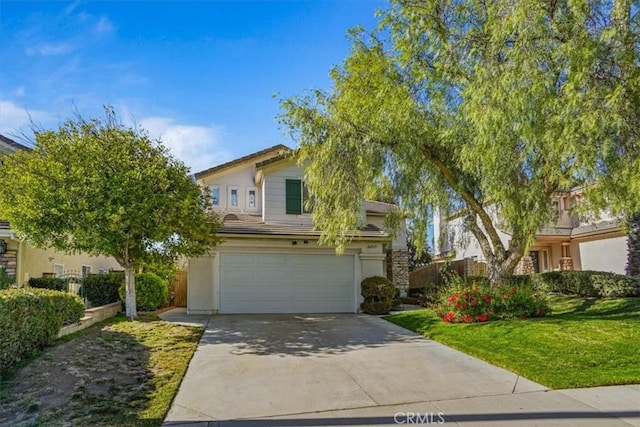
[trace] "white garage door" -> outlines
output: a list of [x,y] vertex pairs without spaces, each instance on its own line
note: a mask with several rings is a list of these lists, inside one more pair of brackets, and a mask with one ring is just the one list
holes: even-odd
[[247,253],[229,254],[222,253],[220,261],[220,313],[324,313],[353,312],[355,292],[354,287],[354,259],[352,255],[334,256],[336,255],[260,254]]

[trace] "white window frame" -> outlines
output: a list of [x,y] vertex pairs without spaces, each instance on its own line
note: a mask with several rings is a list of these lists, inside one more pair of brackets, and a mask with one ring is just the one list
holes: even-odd
[[[64,273],[64,266],[63,264],[55,263],[53,266],[53,272],[56,278],[57,277],[61,277]],[[60,271],[59,273],[55,270],[59,269]]]
[[[82,265],[81,268],[82,277],[84,278],[91,274],[92,267],[89,265]],[[88,270],[85,275],[85,268],[89,269]]]
[[[227,208],[230,210],[240,210],[241,208],[241,195],[239,190],[239,186],[229,186],[228,189],[228,201]],[[233,200],[233,191],[236,191],[236,200],[237,204],[235,205],[232,204]]]
[[[257,187],[249,186],[250,187],[246,187],[245,208],[248,211],[259,211],[259,190]],[[254,196],[254,206],[250,206],[250,194],[253,190]]]
[[98,274],[107,274],[108,270],[105,268],[99,268],[98,270]]
[[[221,205],[221,189],[219,185],[214,185],[210,187],[210,188],[212,200],[212,205],[215,207],[220,207]],[[217,203],[214,203],[213,193],[216,189],[218,193],[218,198]]]

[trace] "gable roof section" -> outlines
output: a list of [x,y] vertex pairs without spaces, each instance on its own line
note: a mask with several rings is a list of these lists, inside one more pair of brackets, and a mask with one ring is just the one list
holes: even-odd
[[195,174],[196,180],[204,177],[215,172],[219,172],[252,160],[257,158],[268,154],[272,152],[274,153],[274,157],[278,157],[291,150],[287,146],[279,144],[269,148],[255,152],[231,161],[196,173]]
[[0,154],[7,154],[15,152],[19,150],[29,151],[32,149],[26,146],[11,139],[1,134],[0,135]]
[[369,200],[364,200],[364,205],[365,211],[369,213],[386,214],[394,212],[398,209],[397,205],[384,202]]

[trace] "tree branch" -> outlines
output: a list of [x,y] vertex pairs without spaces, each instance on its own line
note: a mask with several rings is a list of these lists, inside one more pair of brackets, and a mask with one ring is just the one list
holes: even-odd
[[428,145],[422,143],[421,150],[428,160],[436,166],[447,183],[460,195],[470,208],[480,219],[492,244],[494,254],[504,252],[504,246],[495,228],[491,219],[482,205],[469,190],[465,189],[463,185],[450,169],[434,152]]

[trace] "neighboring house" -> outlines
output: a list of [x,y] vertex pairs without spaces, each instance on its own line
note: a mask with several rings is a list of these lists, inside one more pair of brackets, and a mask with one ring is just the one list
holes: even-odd
[[363,201],[363,229],[353,231],[353,241],[347,245],[343,255],[336,255],[335,248],[318,245],[320,231],[316,230],[304,202],[308,196],[304,182],[303,173],[289,155],[290,150],[282,145],[278,145],[195,174],[197,182],[212,194],[214,208],[225,221],[218,234],[225,240],[207,256],[189,259],[188,313],[292,313],[357,312],[361,301],[360,282],[367,277],[387,274],[399,286],[408,287],[406,234],[404,230],[398,230],[393,239],[383,229],[384,215],[394,209],[394,205],[379,202]]
[[[51,249],[41,249],[35,248],[23,240],[18,238],[8,222],[0,220],[0,265],[6,269],[9,275],[14,276],[18,286],[22,286],[32,277],[40,277],[46,273],[54,273],[57,277],[71,274],[85,276],[90,273],[106,272],[112,269],[120,269],[119,265],[113,258],[101,257],[92,257],[85,254],[78,254],[70,255]],[[20,150],[29,150],[29,148],[0,134],[0,162],[3,155],[8,155]]]
[[[582,196],[582,188],[577,188],[571,191],[556,193],[553,198],[553,204],[558,213],[558,218],[555,226],[545,227],[537,233],[535,242],[528,253],[521,261],[516,269],[516,273],[521,274],[559,270],[587,270],[604,271],[625,274],[627,254],[627,238],[615,219],[602,212],[598,220],[581,217],[573,212],[573,208]],[[461,217],[454,215],[447,217],[437,210],[434,216],[434,253],[443,258],[447,255],[454,260],[473,259],[482,263],[484,259],[478,243],[474,236],[467,230]],[[511,237],[505,230],[498,230],[501,239],[506,246]],[[498,223],[496,211],[491,212],[494,223]]]

